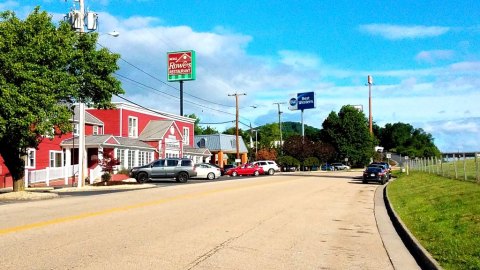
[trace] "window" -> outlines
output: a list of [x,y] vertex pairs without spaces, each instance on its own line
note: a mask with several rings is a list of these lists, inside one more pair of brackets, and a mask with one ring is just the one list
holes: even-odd
[[99,127],[97,126],[93,126],[93,135],[99,135]]
[[199,147],[201,148],[205,148],[206,143],[206,139],[205,138],[201,138],[199,142]]
[[137,165],[141,166],[145,165],[149,163],[150,163],[150,153],[145,151],[140,151],[139,154],[139,164]]
[[134,138],[138,137],[138,119],[137,117],[133,117],[129,116],[128,119],[128,137],[132,137]]
[[178,165],[178,160],[174,159],[167,159],[167,163],[166,165],[170,167],[173,167]]
[[25,168],[35,168],[36,164],[35,159],[36,150],[31,148],[27,149],[27,162],[26,160]]
[[158,160],[154,162],[152,166],[155,167],[164,167],[165,160]]
[[184,127],[183,130],[183,142],[185,145],[189,145],[189,129],[188,127]]
[[125,159],[125,149],[116,149],[117,153],[116,152],[116,156],[120,163],[120,167],[125,168],[126,168]]
[[135,166],[135,162],[136,158],[135,151],[133,150],[128,150],[128,168],[133,168]]
[[49,167],[62,167],[63,161],[63,152],[61,151],[50,151],[50,158]]
[[79,135],[79,124],[77,123],[75,123],[73,127],[73,134],[75,135]]

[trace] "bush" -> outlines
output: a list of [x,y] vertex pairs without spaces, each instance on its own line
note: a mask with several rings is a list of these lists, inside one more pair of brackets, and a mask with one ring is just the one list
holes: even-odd
[[276,163],[277,161],[277,164],[284,168],[283,171],[289,171],[285,168],[296,167],[300,166],[300,161],[299,161],[295,158],[291,156],[283,156],[278,158],[277,157]]
[[129,170],[126,168],[122,167],[117,173],[118,174],[123,174],[128,176],[129,174]]
[[108,172],[104,172],[106,173],[102,174],[101,178],[103,182],[107,182],[111,180],[112,177],[110,173]]

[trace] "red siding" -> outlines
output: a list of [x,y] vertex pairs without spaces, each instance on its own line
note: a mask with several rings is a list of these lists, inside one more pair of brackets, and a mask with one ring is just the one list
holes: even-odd
[[[103,134],[110,134],[116,136],[120,136],[120,109],[110,109],[106,110],[96,109],[87,109],[88,112],[99,119],[104,123],[104,127]],[[93,134],[93,129],[92,127],[92,132],[88,134]]]
[[166,118],[159,116],[155,116],[137,112],[125,109],[123,109],[122,116],[122,136],[127,137],[128,137],[128,121],[129,117],[136,117],[138,120],[138,135],[140,135],[149,122],[153,120],[167,120]]
[[11,187],[13,186],[13,182],[11,176],[9,175],[9,171],[5,164],[4,165],[4,161],[1,155],[0,156],[0,188]]

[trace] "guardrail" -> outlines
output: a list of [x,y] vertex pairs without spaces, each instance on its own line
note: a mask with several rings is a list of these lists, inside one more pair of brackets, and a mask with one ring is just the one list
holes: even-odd
[[422,158],[415,158],[406,161],[407,170],[420,171],[438,175],[445,177],[462,180],[476,182],[480,184],[480,153],[451,153],[449,154],[443,154],[441,158],[436,157]]

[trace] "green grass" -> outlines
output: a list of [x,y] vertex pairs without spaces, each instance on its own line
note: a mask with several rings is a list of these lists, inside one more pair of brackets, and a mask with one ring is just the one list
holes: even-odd
[[454,180],[430,174],[418,172],[413,172],[408,176],[404,173],[398,174],[398,178],[388,186],[388,195],[393,207],[408,228],[420,242],[441,265],[444,269],[480,269],[480,185],[476,183]]

